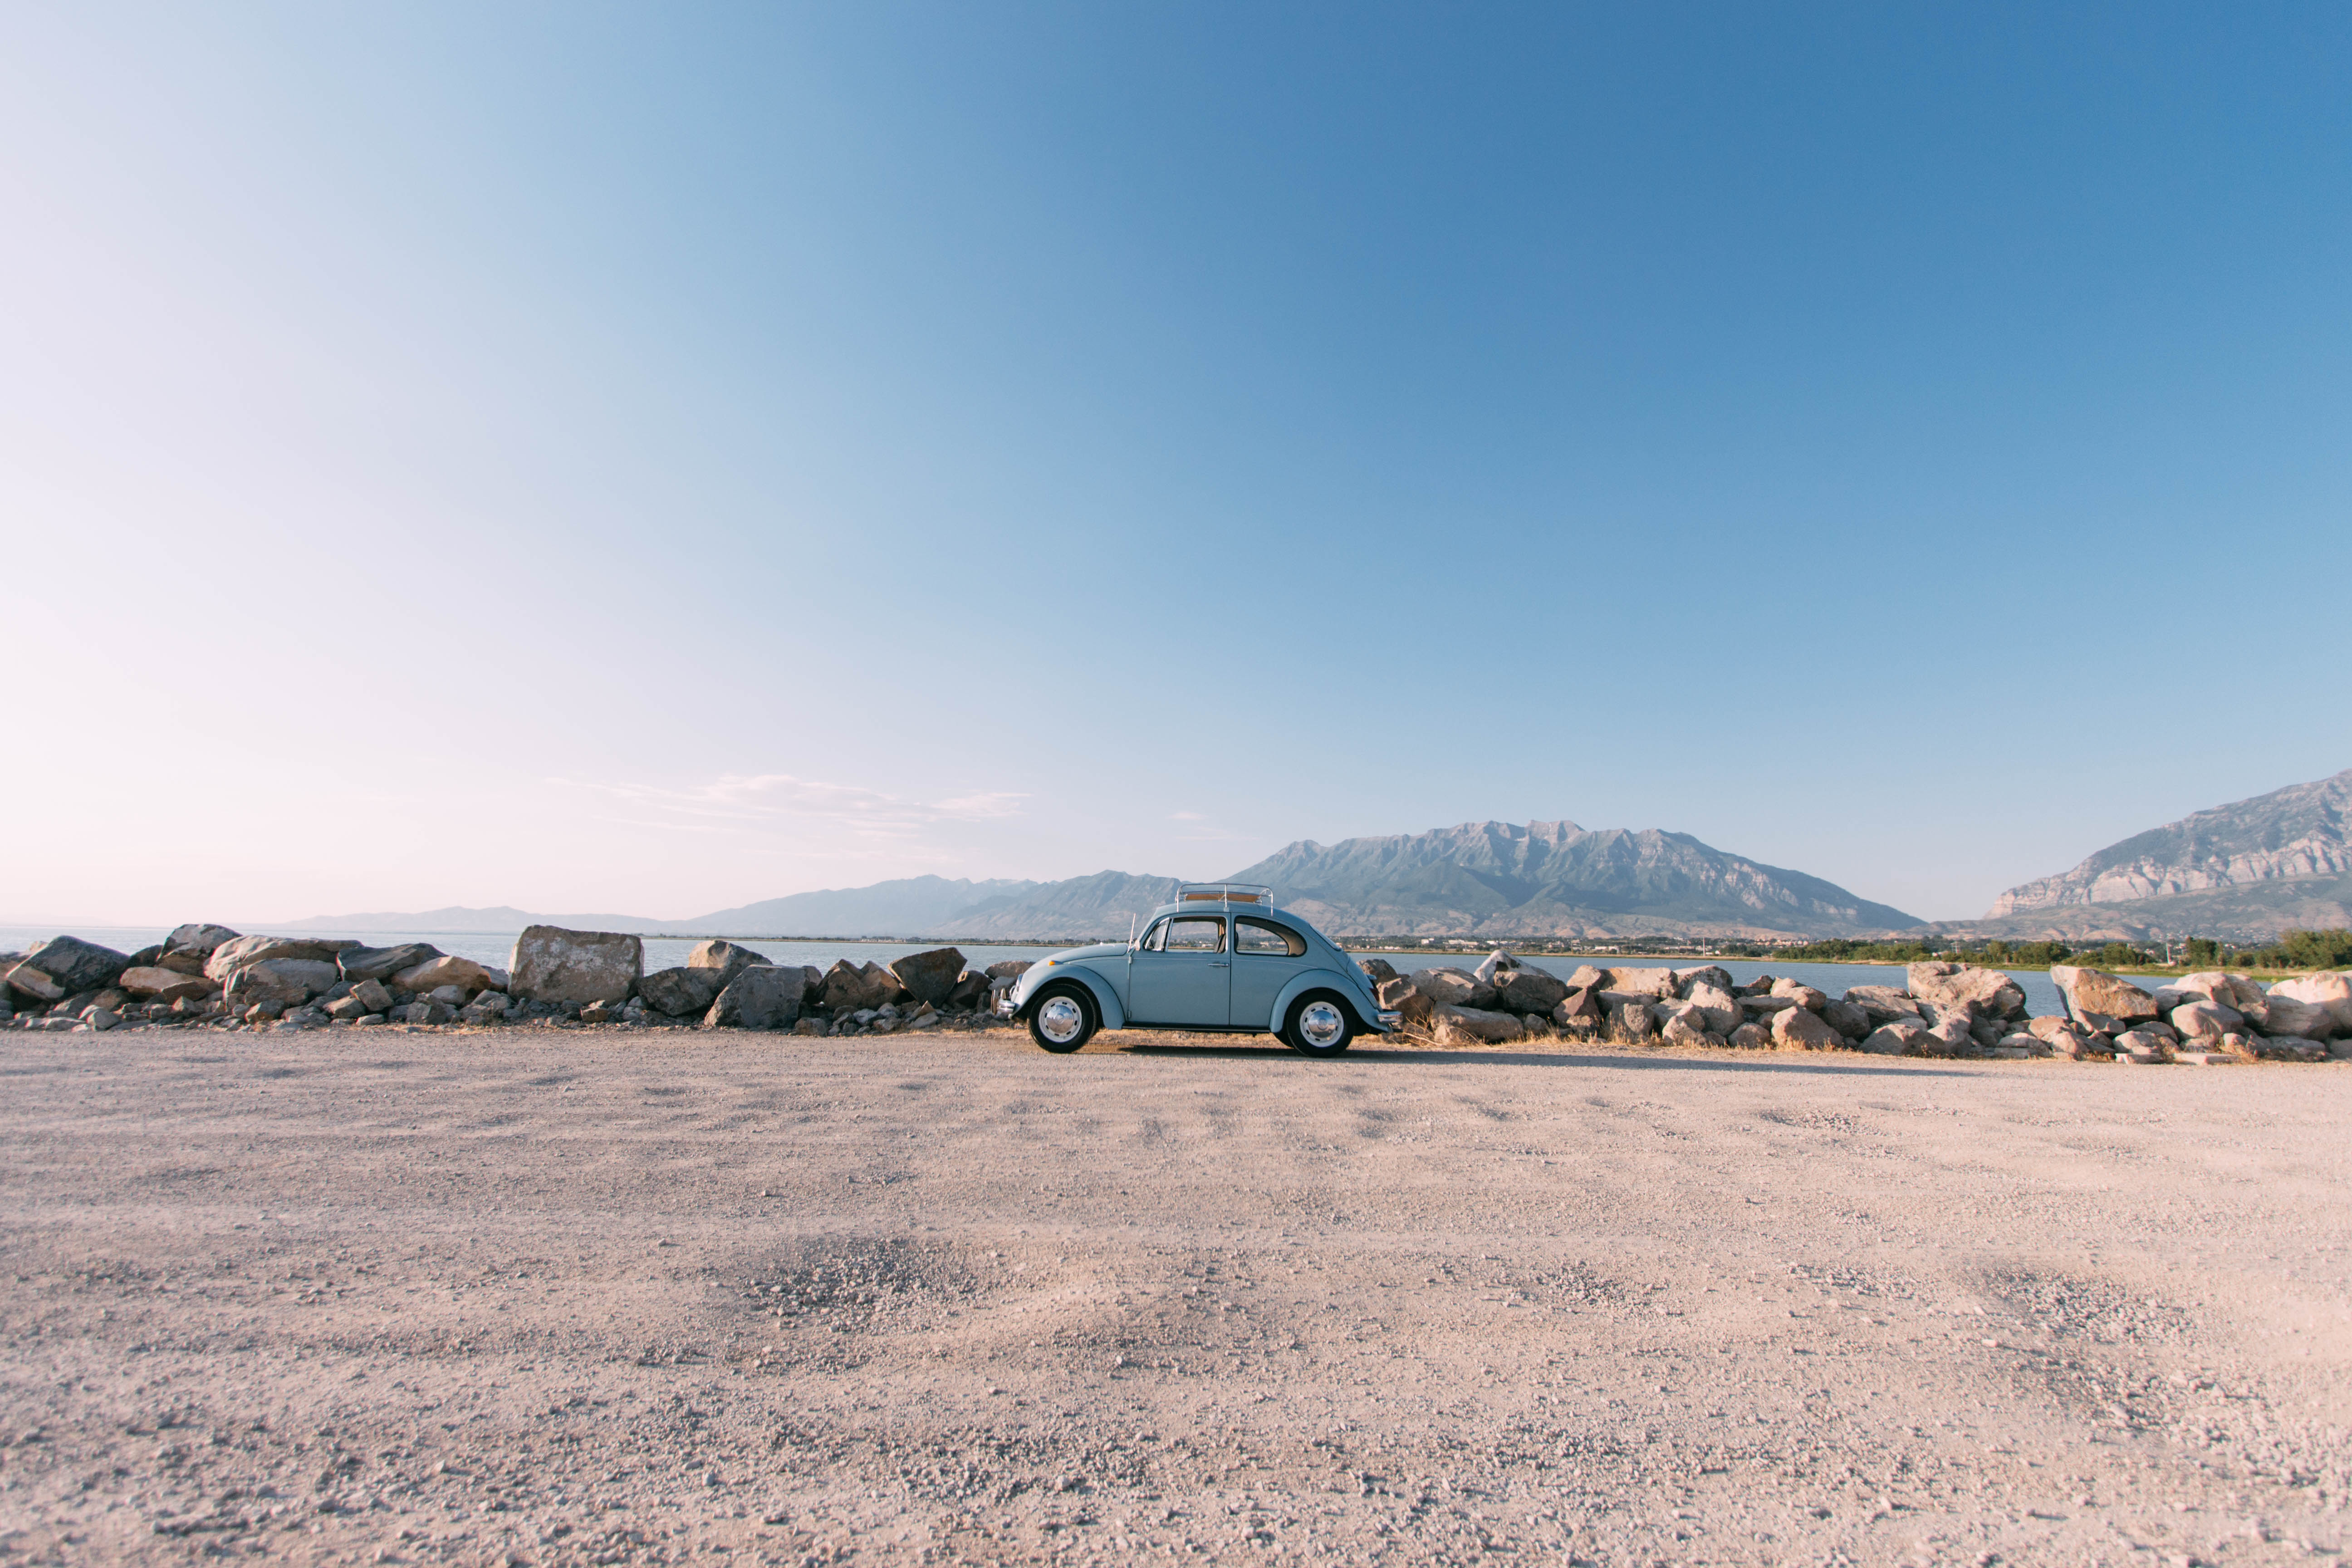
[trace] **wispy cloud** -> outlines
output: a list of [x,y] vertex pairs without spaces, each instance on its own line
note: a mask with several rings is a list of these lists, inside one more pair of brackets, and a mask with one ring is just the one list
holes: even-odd
[[1182,822],[1201,822],[1206,820],[1205,815],[1200,813],[1185,811],[1171,813],[1171,820]]
[[856,786],[772,773],[756,775],[725,774],[708,784],[672,787],[556,778],[551,783],[599,794],[630,805],[638,819],[674,828],[695,831],[755,831],[812,821],[827,822],[860,837],[907,840],[941,824],[991,820],[1018,815],[1024,795],[988,791],[929,803]]

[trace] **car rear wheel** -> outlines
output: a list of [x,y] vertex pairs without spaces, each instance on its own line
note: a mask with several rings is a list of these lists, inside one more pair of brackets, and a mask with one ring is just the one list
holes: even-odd
[[1284,1038],[1295,1050],[1312,1057],[1336,1056],[1347,1050],[1352,1042],[1354,1023],[1343,1002],[1328,993],[1310,993],[1296,1000],[1286,1016]]
[[1029,1028],[1034,1041],[1044,1049],[1059,1054],[1076,1052],[1085,1045],[1098,1026],[1092,998],[1080,986],[1058,984],[1046,989],[1029,1012]]

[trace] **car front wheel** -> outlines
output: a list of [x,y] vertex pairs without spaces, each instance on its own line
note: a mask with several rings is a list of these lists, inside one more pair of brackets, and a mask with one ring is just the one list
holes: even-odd
[[1034,1041],[1045,1050],[1061,1054],[1075,1052],[1083,1047],[1098,1026],[1090,996],[1076,985],[1055,985],[1039,997],[1029,1014],[1029,1028]]
[[1286,1043],[1303,1054],[1314,1057],[1336,1056],[1347,1050],[1353,1040],[1354,1022],[1341,1001],[1328,993],[1311,993],[1297,999],[1288,1012],[1284,1035]]

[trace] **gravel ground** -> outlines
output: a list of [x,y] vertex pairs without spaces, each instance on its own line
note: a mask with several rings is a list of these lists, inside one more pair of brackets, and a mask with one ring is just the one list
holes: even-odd
[[2146,1068],[1713,1053],[1362,1050],[1334,1062],[1170,1037],[1108,1036],[1078,1057],[1047,1057],[1013,1032],[835,1040],[548,1029],[218,1035],[165,1030],[6,1037],[0,1129],[0,1563],[266,1557],[363,1563],[875,1562],[2327,1563],[2352,1550],[2350,1069],[2334,1067]]

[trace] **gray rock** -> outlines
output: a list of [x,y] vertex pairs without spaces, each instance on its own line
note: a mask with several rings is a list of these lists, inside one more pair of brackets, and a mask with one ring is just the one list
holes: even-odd
[[1643,1042],[1654,1037],[1655,1026],[1647,1003],[1637,996],[1613,1008],[1611,1014],[1613,1027],[1620,1037],[1633,1042]]
[[2264,987],[2247,975],[2219,971],[2192,973],[2170,983],[2164,990],[2199,994],[2223,1005],[2243,1012],[2266,1001],[2267,994]]
[[1685,1002],[1702,1011],[1706,1030],[1727,1037],[1743,1025],[1742,1003],[1729,989],[1701,979],[1689,984],[1684,992]]
[[26,952],[23,963],[29,964],[67,993],[111,986],[131,964],[129,955],[66,934],[36,944]]
[[1439,1005],[1434,1007],[1435,1026],[1439,1038],[1468,1039],[1489,1044],[1506,1043],[1525,1038],[1526,1029],[1518,1018],[1507,1014],[1450,1005]]
[[991,964],[986,972],[991,979],[1019,978],[1031,967],[1035,961],[1026,960],[1006,960]]
[[454,1020],[457,1011],[445,1002],[427,999],[413,1002],[401,1011],[402,1020],[411,1025],[426,1026],[445,1025]]
[[2263,1012],[2262,1029],[2265,1035],[2324,1040],[2336,1032],[2336,1019],[2330,1007],[2325,1004],[2306,1002],[2282,993],[2281,985],[2273,985]]
[[1573,988],[1552,1010],[1550,1018],[1555,1027],[1580,1032],[1590,1032],[1600,1028],[1603,1015],[1595,992],[1589,987]]
[[226,977],[222,994],[232,1006],[246,1006],[261,1003],[275,1003],[282,1007],[297,1005],[324,993],[337,983],[338,972],[332,962],[299,958],[270,958],[239,967]]
[[1736,984],[1727,971],[1720,966],[1709,966],[1675,971],[1677,994],[1685,999],[1690,999],[1693,988],[1700,984],[1711,985],[1727,993],[1736,993]]
[[1829,999],[1826,994],[1814,987],[1790,978],[1784,978],[1774,983],[1770,994],[1790,998],[1805,1009],[1818,1014],[1826,1005]]
[[370,1014],[372,1010],[353,994],[328,1004],[325,1010],[330,1018],[337,1020],[356,1020]]
[[352,986],[350,995],[364,1004],[364,1011],[371,1013],[386,1013],[394,1005],[390,990],[378,981],[371,979],[362,981]]
[[116,982],[124,991],[145,1001],[168,1003],[183,999],[194,1000],[210,995],[215,989],[213,982],[159,966],[126,969]]
[[1724,1043],[1724,1038],[1705,1027],[1704,1015],[1685,1004],[1665,1018],[1659,1030],[1659,1038],[1664,1045],[1700,1046]]
[[1780,1011],[1773,1016],[1771,1032],[1776,1044],[1783,1048],[1819,1050],[1844,1046],[1844,1037],[1813,1011],[1801,1005]]
[[1850,988],[1844,994],[1844,1001],[1863,1007],[1873,1024],[1884,1024],[1903,1019],[1921,1020],[1920,1009],[1916,1000],[1899,989],[1882,985],[1866,985]]
[[2158,1011],[2153,996],[2142,988],[2104,972],[2084,967],[2060,964],[2051,967],[2050,975],[2077,1019],[2108,1018],[2125,1022],[2156,1018]]
[[1921,1054],[1939,1058],[1960,1058],[1973,1055],[1978,1048],[1970,1025],[1956,1012],[1948,1010],[1946,1017],[1927,1029],[1921,1044]]
[[946,1006],[952,1011],[968,1012],[982,1006],[987,1000],[991,981],[984,973],[966,969],[950,993]]
[[835,962],[826,972],[821,994],[823,1005],[837,1018],[877,1008],[888,999],[882,987],[869,972],[875,965],[856,966],[845,960]]
[[728,941],[714,939],[699,942],[689,952],[685,967],[714,971],[719,974],[719,987],[712,992],[713,998],[747,968],[770,963],[765,957],[754,951]]
[[390,980],[394,975],[445,955],[430,943],[414,942],[374,948],[355,945],[336,955],[343,978],[352,982]]
[[1607,989],[1609,971],[1584,963],[1565,979],[1572,990],[1590,990],[1595,994]]
[[704,1017],[706,1026],[768,1030],[792,1029],[797,1024],[804,993],[804,978],[799,966],[760,965],[743,969],[717,995]]
[[1979,1016],[2005,1018],[2023,1015],[2024,993],[2006,973],[1967,963],[1942,962],[1921,962],[1909,964],[1906,973],[1909,994],[1923,1002],[1974,1004]]
[[902,989],[916,1001],[937,1006],[944,1005],[965,967],[965,958],[959,949],[945,947],[902,956],[889,965],[889,972]]
[[1727,1044],[1735,1048],[1747,1049],[1762,1049],[1771,1047],[1774,1043],[1770,1031],[1766,1026],[1756,1023],[1744,1023],[1732,1031],[1727,1037]]
[[1490,1008],[1496,997],[1494,985],[1481,982],[1470,972],[1453,966],[1439,966],[1414,972],[1410,977],[1417,989],[1440,1006],[1465,1007],[1481,1011]]
[[1866,1010],[1858,1005],[1842,1000],[1832,1000],[1826,1004],[1820,1015],[1825,1023],[1850,1040],[1862,1040],[1872,1032],[1873,1024]]
[[[676,1018],[707,1013],[731,978],[721,966],[708,967],[674,967],[648,973],[638,983],[637,993],[648,1006]],[[800,978],[796,967],[792,977],[796,981]]]
[[122,1021],[121,1016],[110,1009],[94,1005],[81,1014],[81,1021],[95,1032],[103,1032],[119,1026]]
[[1609,969],[1604,990],[1655,998],[1675,997],[1677,988],[1676,973],[1671,969],[1653,967],[1631,967]]
[[495,991],[483,991],[459,1011],[460,1020],[472,1025],[480,1026],[504,1020],[509,1011],[512,1002],[506,994]]
[[506,977],[471,960],[441,954],[394,973],[389,983],[394,989],[421,993],[435,992],[446,986],[453,986],[468,995],[486,990],[499,989]]
[[1381,984],[1399,977],[1398,972],[1385,958],[1370,957],[1359,960],[1359,966],[1374,984],[1376,988]]
[[467,994],[464,988],[454,984],[446,984],[433,987],[424,994],[424,998],[440,1002],[455,1009],[463,1006],[467,999]]
[[[203,978],[209,953],[192,950],[186,951],[166,950],[154,963],[153,967],[161,967],[189,977]],[[0,969],[5,969],[5,964],[0,964]]]
[[1504,973],[1496,984],[1496,1005],[1502,1010],[1520,1015],[1534,1014],[1548,1015],[1568,996],[1571,988],[1550,973],[1528,966]]
[[239,933],[225,926],[205,922],[191,922],[173,928],[163,944],[168,952],[182,952],[200,957],[207,956],[224,943],[239,939]]
[[2114,1047],[2116,1055],[2137,1062],[2148,1063],[2168,1062],[2171,1058],[2171,1040],[2151,1029],[2133,1029],[2115,1037]]
[[1860,1048],[1866,1053],[1898,1056],[1918,1056],[1927,1054],[1922,1044],[1929,1038],[1927,1029],[1913,1016],[1898,1016],[1881,1026],[1864,1039]]
[[340,942],[259,935],[240,937],[219,945],[207,958],[205,972],[207,978],[225,982],[234,971],[261,962],[283,959],[336,963],[341,952],[356,944]]
[[2218,1040],[2224,1036],[2242,1031],[2245,1021],[2242,1013],[2215,1002],[2200,999],[2173,1007],[2170,1016],[2171,1026],[2186,1038]]
[[532,925],[517,937],[511,956],[509,994],[522,1000],[581,1006],[593,1002],[621,1003],[630,995],[643,973],[643,940],[633,934],[573,931],[545,925]]

